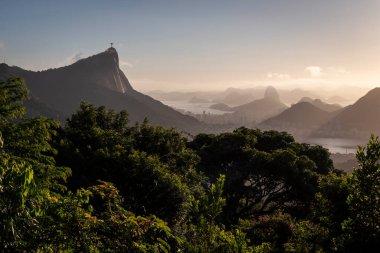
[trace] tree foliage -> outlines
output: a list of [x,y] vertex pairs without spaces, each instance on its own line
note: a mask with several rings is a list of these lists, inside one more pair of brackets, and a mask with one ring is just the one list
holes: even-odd
[[348,218],[341,224],[345,233],[342,238],[345,249],[365,252],[376,248],[380,248],[380,166],[379,162],[380,156],[380,140],[372,135],[366,147],[359,147],[356,155],[359,165],[353,172],[352,176],[348,182],[348,195],[347,202],[349,213]]
[[23,105],[23,100],[28,98],[28,91],[25,85],[23,80],[19,78],[11,78],[5,81],[0,81],[0,123],[2,124],[5,122],[23,115],[25,113],[25,109]]
[[147,120],[141,124],[129,125],[127,111],[117,112],[83,102],[63,127],[56,121],[42,117],[22,118],[23,109],[22,102],[28,95],[22,79],[10,79],[0,84],[0,252],[198,252],[370,252],[380,246],[380,140],[372,136],[367,146],[358,149],[357,156],[359,165],[350,176],[334,169],[328,151],[322,147],[296,142],[291,135],[281,132],[242,128],[229,133],[215,134],[200,134],[189,140],[176,130],[150,125]]
[[244,128],[239,128],[233,132],[216,135],[207,135],[203,134],[196,136],[190,145],[195,149],[201,158],[200,164],[201,170],[212,179],[219,173],[226,174],[226,181],[224,190],[227,203],[224,212],[226,223],[237,224],[238,220],[271,213],[280,210],[298,212],[299,209],[305,210],[317,187],[318,176],[322,166],[327,165],[326,172],[331,168],[328,152],[320,148],[316,152],[327,154],[326,156],[315,155],[310,148],[297,144],[291,136],[285,133],[280,133],[272,131],[266,132]]
[[181,223],[187,211],[188,200],[191,193],[189,189],[198,190],[201,178],[195,170],[196,154],[186,147],[186,143],[183,137],[173,130],[150,126],[146,123],[129,127],[127,113],[123,111],[118,113],[104,108],[82,103],[80,110],[69,119],[66,127],[62,129],[60,139],[57,143],[58,154],[56,158],[59,165],[70,167],[73,171],[73,176],[70,180],[71,189],[75,190],[79,188],[92,186],[99,180],[108,181],[114,183],[125,198],[125,207],[137,214],[144,215],[156,215],[165,219],[170,219],[171,223]]
[[221,175],[216,182],[209,187],[209,190],[197,199],[193,199],[191,207],[191,218],[189,223],[186,228],[186,240],[185,251],[194,253],[219,252],[229,253],[238,252],[242,253],[257,252],[270,252],[271,247],[269,243],[265,243],[258,246],[257,247],[248,245],[249,241],[246,239],[246,235],[241,230],[237,229],[226,231],[223,225],[218,222],[218,218],[222,212],[224,206],[226,202],[222,195],[225,180],[225,176]]

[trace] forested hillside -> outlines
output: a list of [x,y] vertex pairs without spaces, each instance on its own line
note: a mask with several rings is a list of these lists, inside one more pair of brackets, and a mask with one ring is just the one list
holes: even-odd
[[371,252],[380,246],[380,141],[373,136],[366,147],[360,148],[357,153],[358,167],[349,175],[334,169],[328,151],[322,147],[298,143],[288,133],[244,128],[221,134],[199,134],[190,138],[174,130],[149,124],[149,119],[140,124],[129,124],[127,111],[115,111],[85,103],[78,105],[78,109],[62,127],[57,121],[43,117],[25,118],[23,102],[29,95],[21,79],[9,79],[0,83],[0,126],[1,138],[0,161],[0,252],[232,252]]

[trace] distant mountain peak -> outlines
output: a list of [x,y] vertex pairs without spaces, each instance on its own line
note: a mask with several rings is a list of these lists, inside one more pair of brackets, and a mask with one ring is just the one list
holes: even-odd
[[[104,51],[86,58],[81,59],[75,63],[82,62],[88,62],[86,63],[93,62],[98,62],[105,65],[109,65],[115,67],[119,67],[119,60],[118,53],[116,49],[112,47],[110,47]],[[75,65],[75,64],[76,63],[72,64]]]
[[[111,47],[107,49],[102,53],[108,55],[110,57],[114,58],[115,62],[119,68],[119,59],[117,50],[113,47]],[[100,54],[102,54],[101,52]]]
[[308,102],[300,102],[293,105],[289,108],[285,110],[280,114],[269,119],[268,119],[260,124],[259,127],[264,129],[271,130],[286,131],[296,135],[305,137],[313,130],[318,128],[332,118],[336,114],[329,112],[325,111]]
[[105,52],[116,53],[117,55],[117,50],[113,47],[109,47]]
[[302,97],[298,103],[306,102],[311,104],[318,108],[328,112],[333,112],[342,109],[342,107],[338,104],[332,104],[326,103],[320,99],[319,98],[315,99],[308,97]]
[[279,95],[276,89],[272,86],[268,86],[265,92],[264,97],[266,99],[271,99],[276,101],[280,101]]

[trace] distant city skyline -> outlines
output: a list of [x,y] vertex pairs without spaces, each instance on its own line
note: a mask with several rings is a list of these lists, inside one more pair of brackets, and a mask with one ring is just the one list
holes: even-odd
[[146,0],[132,1],[111,0],[73,1],[24,1],[18,0],[10,1],[0,0],[1,7],[0,24],[0,59],[8,64],[31,70],[41,70],[68,65],[78,60],[106,50],[112,42],[119,54],[121,68],[135,89],[143,91],[154,90],[220,90],[229,87],[247,88],[259,85],[273,85],[277,87],[300,87],[305,89],[319,87],[326,89],[346,85],[365,87],[380,86],[380,0],[340,0],[318,1],[286,0],[238,0],[150,1]]

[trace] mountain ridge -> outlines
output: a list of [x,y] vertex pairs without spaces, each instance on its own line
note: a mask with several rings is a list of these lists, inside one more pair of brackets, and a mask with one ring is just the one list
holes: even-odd
[[79,105],[82,100],[99,106],[103,105],[111,109],[118,110],[127,110],[130,122],[141,122],[147,117],[151,124],[159,124],[168,127],[173,127],[193,133],[204,130],[205,125],[194,118],[190,116],[182,114],[154,99],[133,89],[127,78],[123,72],[119,67],[119,59],[116,49],[109,48],[105,51],[100,53],[78,61],[68,66],[36,72],[28,70],[15,66],[9,66],[5,64],[0,64],[0,79],[6,79],[10,77],[20,77],[24,79],[29,90],[32,98],[44,104],[53,110],[61,112],[67,117],[79,109]]
[[308,102],[300,102],[293,105],[289,108],[285,110],[281,113],[260,123],[259,128],[266,130],[286,131],[293,134],[295,136],[302,138],[307,138],[311,133],[329,120],[337,114],[337,112],[329,112],[317,107],[313,104]]
[[380,110],[380,86],[369,91],[362,97],[353,104],[344,108],[341,112],[317,130],[314,135],[318,136],[323,135],[329,137],[351,137],[367,139],[370,133],[378,135],[380,134],[380,119],[376,113],[379,108]]
[[233,110],[235,115],[246,118],[249,121],[253,121],[257,123],[272,117],[279,114],[285,110],[287,106],[281,102],[280,98],[276,89],[272,86],[268,86],[264,94],[264,98],[254,100],[248,103],[238,106],[232,107],[231,110]]
[[320,99],[313,99],[309,97],[302,97],[299,102],[306,102],[310,103],[316,107],[328,112],[332,112],[337,111],[343,109],[341,108],[343,107],[338,104],[333,104],[327,103],[323,101]]

